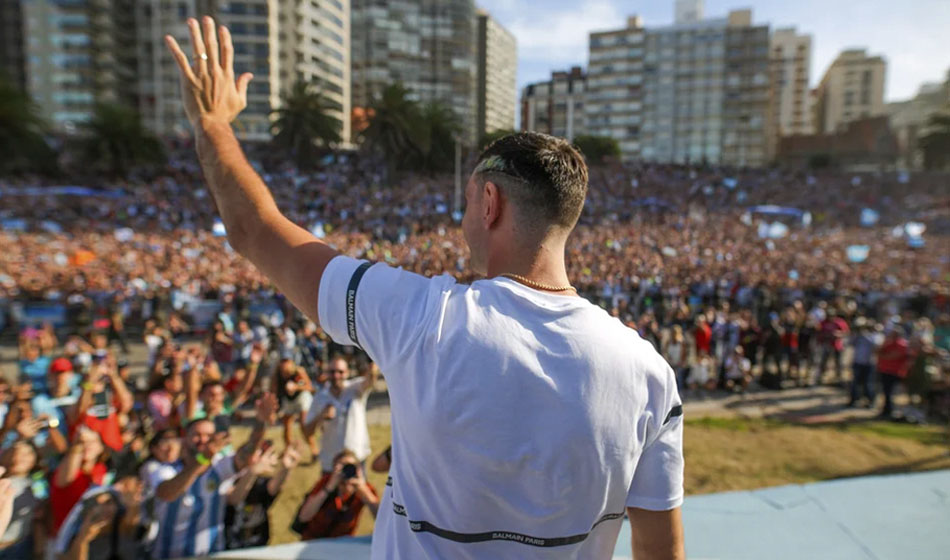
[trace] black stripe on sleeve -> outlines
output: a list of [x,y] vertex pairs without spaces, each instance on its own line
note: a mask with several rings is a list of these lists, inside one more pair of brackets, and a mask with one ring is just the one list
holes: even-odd
[[676,405],[671,409],[663,423],[664,425],[670,422],[672,418],[684,415],[683,414],[683,409],[682,405]]
[[345,304],[346,308],[347,332],[350,339],[356,346],[362,348],[359,342],[358,337],[356,323],[356,300],[357,290],[364,274],[371,264],[366,261],[355,270],[347,288]]

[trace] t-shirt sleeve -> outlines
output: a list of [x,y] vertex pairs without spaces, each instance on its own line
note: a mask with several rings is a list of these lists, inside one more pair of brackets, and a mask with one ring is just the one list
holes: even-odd
[[442,305],[443,297],[455,282],[451,277],[443,276],[431,279],[380,263],[374,265],[344,256],[336,256],[326,267],[319,288],[318,313],[321,326],[334,341],[340,344],[360,346],[386,372],[393,371],[388,366],[419,342],[419,335],[437,314]]
[[682,405],[676,386],[675,376],[671,368],[664,362],[659,374],[648,374],[647,382],[650,399],[645,414],[649,415],[647,439],[636,468],[625,506],[655,511],[666,511],[682,505],[684,493],[683,486],[684,461],[682,447],[683,418]]
[[175,477],[178,473],[178,468],[172,465],[161,465],[156,468],[148,470],[148,476],[147,485],[153,493],[160,484]]
[[225,455],[219,455],[213,463],[212,468],[216,471],[222,482],[234,477],[237,473],[234,466],[234,453],[230,453]]

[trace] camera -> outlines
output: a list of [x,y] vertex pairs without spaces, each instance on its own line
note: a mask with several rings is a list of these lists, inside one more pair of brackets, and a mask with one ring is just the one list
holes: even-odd
[[343,480],[348,480],[357,477],[357,469],[356,465],[352,464],[345,464],[342,469],[342,476]]

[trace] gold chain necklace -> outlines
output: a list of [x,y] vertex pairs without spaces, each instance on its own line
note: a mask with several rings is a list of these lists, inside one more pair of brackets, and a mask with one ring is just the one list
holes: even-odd
[[519,275],[511,273],[501,273],[499,276],[508,278],[519,282],[528,286],[539,290],[555,292],[566,291],[572,291],[577,292],[576,288],[570,285],[564,286],[555,286],[539,283]]

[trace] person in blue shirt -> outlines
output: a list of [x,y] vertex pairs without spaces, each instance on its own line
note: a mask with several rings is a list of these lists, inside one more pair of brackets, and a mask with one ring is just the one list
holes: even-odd
[[24,346],[19,363],[19,373],[21,382],[31,381],[34,392],[47,391],[47,373],[52,361],[50,357],[42,354],[39,347],[33,343],[29,343]]
[[[79,385],[80,377],[73,369],[73,365],[67,358],[57,358],[50,366],[47,387],[47,391],[35,391],[35,395],[31,401],[33,416],[37,418],[48,418],[49,430],[58,430],[63,438],[53,438],[52,443],[56,446],[59,453],[65,453],[65,447],[59,449],[58,443],[64,443],[68,437],[67,429],[70,419],[67,415],[73,410],[81,394],[81,390]],[[37,444],[43,447],[49,434],[45,429],[38,434]]]

